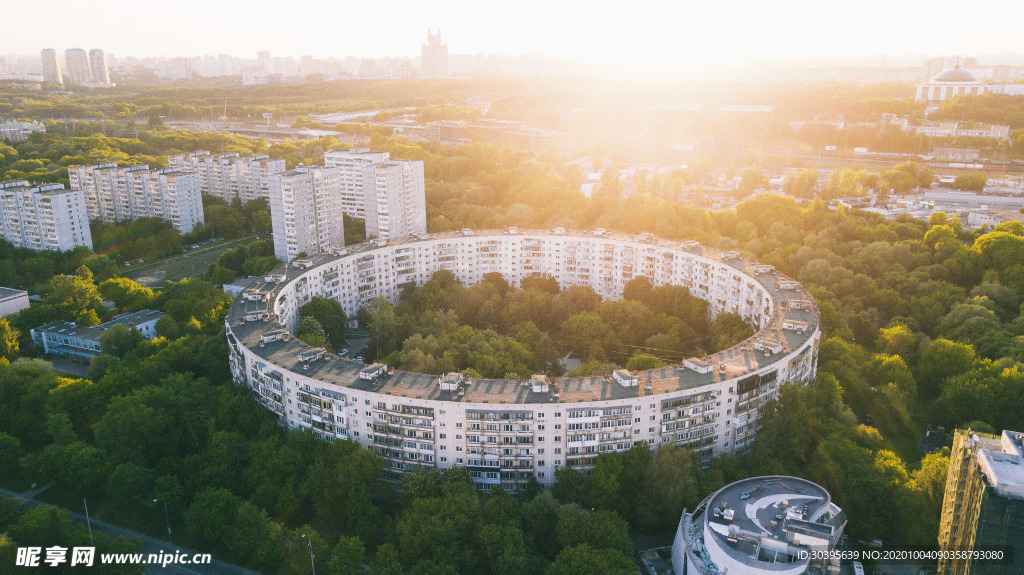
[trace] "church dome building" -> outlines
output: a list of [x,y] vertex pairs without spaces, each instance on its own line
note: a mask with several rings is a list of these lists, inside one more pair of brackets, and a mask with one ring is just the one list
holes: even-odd
[[986,92],[985,87],[976,75],[965,68],[956,65],[954,68],[948,69],[935,76],[929,83],[917,85],[915,97],[915,101],[941,102],[949,100],[961,95],[978,95]]

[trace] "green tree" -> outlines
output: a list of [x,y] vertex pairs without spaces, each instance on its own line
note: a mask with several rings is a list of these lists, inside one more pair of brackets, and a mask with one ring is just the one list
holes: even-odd
[[14,329],[5,318],[0,317],[0,360],[14,361],[19,356],[19,343],[18,339],[20,334],[18,330]]
[[332,575],[358,575],[362,573],[365,560],[365,549],[362,541],[357,537],[347,537],[343,535],[339,539],[332,551],[333,556],[328,565],[328,572]]
[[960,190],[966,190],[978,192],[983,191],[987,183],[988,177],[985,173],[978,172],[967,174],[961,174],[956,176],[953,185],[954,188]]
[[146,337],[134,326],[130,327],[124,324],[116,324],[100,334],[99,339],[101,350],[106,354],[121,358],[137,348],[139,344],[146,341]]
[[374,560],[371,565],[370,575],[403,575],[404,570],[399,559],[398,552],[392,544],[385,544],[378,547]]
[[99,314],[104,312],[102,305],[102,299],[96,287],[92,282],[92,274],[84,266],[79,269],[89,273],[53,276],[42,302],[44,306],[54,309],[59,319],[76,322],[80,325],[89,326],[99,324]]
[[918,365],[920,387],[923,397],[934,398],[940,393],[943,383],[946,379],[966,373],[975,367],[978,361],[974,350],[970,345],[951,341],[946,339],[937,339],[929,344],[925,350]]
[[317,347],[330,348],[330,344],[327,338],[326,332],[317,319],[311,316],[307,316],[302,318],[296,331],[297,337],[304,342],[313,347]]
[[338,301],[317,296],[313,298],[300,308],[300,318],[313,318],[321,327],[331,350],[336,351],[342,349],[347,343],[347,326],[348,318]]
[[164,315],[158,319],[155,325],[155,330],[159,336],[169,339],[176,339],[179,335],[180,329],[174,318],[169,315]]
[[586,544],[596,549],[614,549],[629,557],[633,551],[633,544],[628,535],[628,523],[613,511],[596,511],[590,513],[568,516],[560,520],[557,527],[557,541],[564,547],[570,547],[582,544]]
[[696,481],[697,464],[692,453],[688,450],[670,443],[659,447],[649,464],[645,475],[643,500],[638,513],[644,526],[652,530],[663,530],[678,522],[684,508],[693,508],[700,495]]
[[717,315],[712,323],[709,332],[713,334],[710,344],[710,351],[719,351],[735,345],[744,340],[754,335],[753,330],[743,320],[738,314],[728,312],[724,312]]
[[637,575],[638,570],[628,557],[619,551],[612,549],[595,549],[585,544],[564,549],[546,571],[546,575]]
[[154,471],[133,463],[129,462],[121,464],[114,468],[107,479],[108,490],[111,496],[122,499],[126,502],[131,503],[145,499],[151,493],[154,480]]
[[115,461],[126,462],[130,461],[142,465],[149,461],[158,459],[160,455],[159,448],[171,424],[171,420],[166,413],[147,404],[139,393],[126,396],[115,397],[110,402],[104,415],[93,427],[96,443],[107,451]]
[[740,173],[739,191],[742,195],[746,196],[763,187],[766,182],[766,178],[761,169],[755,166],[747,166],[742,169]]
[[23,453],[21,443],[17,438],[6,433],[0,432],[0,476],[5,478],[10,477],[16,474],[20,467],[20,459]]
[[75,435],[70,417],[66,412],[58,412],[47,415],[47,431],[53,437],[55,445],[62,446],[74,443],[77,439]]
[[100,283],[97,290],[104,299],[114,302],[118,309],[131,309],[136,310],[145,307],[154,297],[153,291],[128,278],[110,278]]

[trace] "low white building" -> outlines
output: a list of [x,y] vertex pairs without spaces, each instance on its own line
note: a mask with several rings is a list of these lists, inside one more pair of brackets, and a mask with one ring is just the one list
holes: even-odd
[[27,140],[30,135],[36,132],[45,133],[45,126],[39,121],[23,122],[11,120],[6,122],[0,123],[0,140],[4,140],[17,142]]
[[0,287],[0,317],[16,313],[30,306],[28,294],[25,290],[20,290],[4,287]]
[[59,321],[49,323],[31,330],[32,341],[43,347],[44,353],[66,357],[89,359],[101,354],[100,336],[115,325],[123,325],[137,330],[149,340],[157,336],[155,326],[159,319],[165,315],[162,311],[142,310],[140,311],[121,315],[107,322],[94,326],[78,326],[75,322]]
[[982,82],[973,71],[957,66],[942,72],[926,83],[916,85],[915,101],[925,101],[937,107],[941,102],[951,100],[958,96],[969,95],[992,94],[1024,95],[1024,85],[1018,84],[987,84]]

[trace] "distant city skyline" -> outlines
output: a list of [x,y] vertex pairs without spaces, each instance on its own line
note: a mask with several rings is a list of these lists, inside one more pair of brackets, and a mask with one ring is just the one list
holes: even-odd
[[[461,0],[424,2],[399,1],[386,4],[310,2],[285,5],[262,2],[204,2],[180,0],[171,11],[167,5],[114,0],[85,4],[69,0],[57,0],[47,5],[48,12],[59,15],[26,35],[10,34],[0,37],[0,54],[37,53],[47,47],[58,51],[99,46],[118,57],[168,57],[226,53],[236,57],[254,57],[257,51],[266,50],[277,56],[332,58],[418,57],[428,30],[439,30],[451,54],[537,54],[595,65],[613,70],[680,71],[777,59],[846,59],[885,54],[1005,54],[1021,50],[1017,23],[1024,20],[1024,3],[983,0],[964,10],[962,4],[939,0],[922,9],[918,4],[864,0],[851,9],[805,0],[785,0],[770,4],[747,2],[715,4],[642,1],[626,4],[526,2],[494,8]],[[28,23],[41,19],[37,4],[21,1],[5,6],[6,21]],[[139,25],[140,19],[151,19],[154,25]]]

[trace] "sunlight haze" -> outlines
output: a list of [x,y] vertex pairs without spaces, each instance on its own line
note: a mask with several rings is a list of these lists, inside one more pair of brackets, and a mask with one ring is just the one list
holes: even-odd
[[[945,1],[923,4],[865,1],[840,11],[831,3],[788,0],[773,3],[753,2],[520,2],[513,5],[462,1],[365,3],[301,2],[285,5],[267,2],[201,2],[187,0],[159,6],[121,0],[86,4],[66,0],[46,4],[58,16],[25,38],[11,33],[0,39],[0,53],[27,53],[50,47],[58,49],[99,46],[118,56],[186,56],[223,53],[252,58],[257,50],[268,50],[275,56],[311,55],[320,58],[417,56],[428,29],[439,29],[452,54],[540,54],[608,67],[671,71],[773,59],[807,60],[919,54],[1003,54],[1019,50],[1019,23],[1024,20],[1024,3],[985,1],[970,5]],[[37,3],[9,2],[4,10],[8,22],[31,21],[39,15]]]

